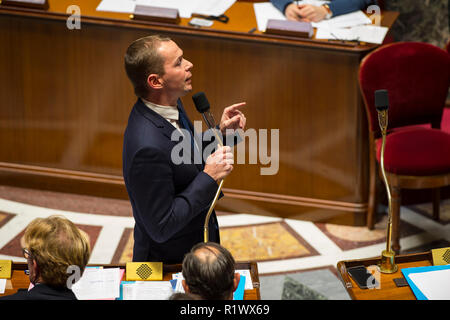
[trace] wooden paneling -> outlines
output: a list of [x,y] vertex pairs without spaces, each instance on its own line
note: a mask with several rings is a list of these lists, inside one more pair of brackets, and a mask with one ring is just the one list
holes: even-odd
[[[43,180],[48,187],[57,189],[63,185],[74,192],[89,193],[95,188],[86,188],[84,176],[107,175],[102,183],[106,189],[111,177],[111,190],[102,190],[101,195],[126,198],[124,186],[115,183],[121,179],[122,138],[129,112],[136,99],[123,67],[123,56],[128,45],[137,38],[154,33],[168,34],[183,49],[185,57],[193,63],[193,91],[182,100],[192,120],[201,120],[192,103],[191,94],[203,90],[210,101],[215,117],[219,120],[223,107],[246,100],[247,129],[258,131],[257,140],[263,138],[259,130],[266,130],[269,140],[272,130],[279,130],[279,168],[276,175],[261,175],[261,168],[268,167],[258,155],[256,164],[249,164],[250,156],[249,140],[246,140],[246,164],[238,164],[224,183],[226,199],[219,201],[218,209],[317,220],[323,220],[343,214],[357,215],[359,222],[367,209],[368,155],[366,120],[358,87],[357,74],[360,58],[376,46],[366,45],[349,47],[322,42],[316,43],[260,34],[250,35],[244,32],[257,25],[249,3],[236,3],[227,13],[231,18],[228,25],[216,22],[213,30],[199,30],[185,27],[187,18],[182,20],[181,26],[162,26],[158,24],[130,22],[124,14],[101,13],[95,11],[95,1],[81,1],[82,14],[95,17],[83,17],[81,30],[67,30],[65,10],[68,1],[50,1],[50,13],[0,9],[0,69],[0,161],[4,163],[0,183],[24,183]],[[47,173],[32,177],[36,172],[35,167],[43,167]],[[71,183],[61,183],[65,171]],[[253,193],[251,198],[241,197],[244,192]],[[55,170],[58,180],[50,173]]]

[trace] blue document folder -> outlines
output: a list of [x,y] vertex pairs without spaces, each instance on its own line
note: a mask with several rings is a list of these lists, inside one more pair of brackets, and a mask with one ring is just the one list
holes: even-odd
[[245,287],[245,281],[246,277],[242,275],[240,276],[240,280],[237,288],[233,294],[233,300],[243,300]]
[[411,274],[416,273],[420,273],[434,271],[441,270],[450,269],[450,265],[444,265],[440,266],[431,266],[421,267],[405,268],[401,270],[404,276],[413,292],[417,299],[418,300],[428,300],[428,299],[421,291],[410,277]]

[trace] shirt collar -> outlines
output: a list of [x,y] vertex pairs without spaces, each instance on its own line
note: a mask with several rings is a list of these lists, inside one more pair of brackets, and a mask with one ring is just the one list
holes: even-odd
[[177,106],[164,106],[153,103],[144,99],[142,99],[142,100],[146,106],[160,115],[164,118],[168,120],[173,120],[177,121],[179,118],[179,112]]

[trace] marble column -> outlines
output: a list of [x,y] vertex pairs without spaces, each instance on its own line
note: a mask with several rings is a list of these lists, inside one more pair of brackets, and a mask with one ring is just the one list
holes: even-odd
[[394,11],[398,11],[400,14],[398,19],[394,25],[392,30],[395,41],[417,41],[430,43],[445,49],[446,42],[450,40],[449,29],[449,0],[388,0],[383,2],[386,10]]

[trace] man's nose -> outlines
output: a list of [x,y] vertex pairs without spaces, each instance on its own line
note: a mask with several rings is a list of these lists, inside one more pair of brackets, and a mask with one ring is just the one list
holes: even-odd
[[188,60],[186,60],[186,70],[189,70],[193,68],[193,64]]

